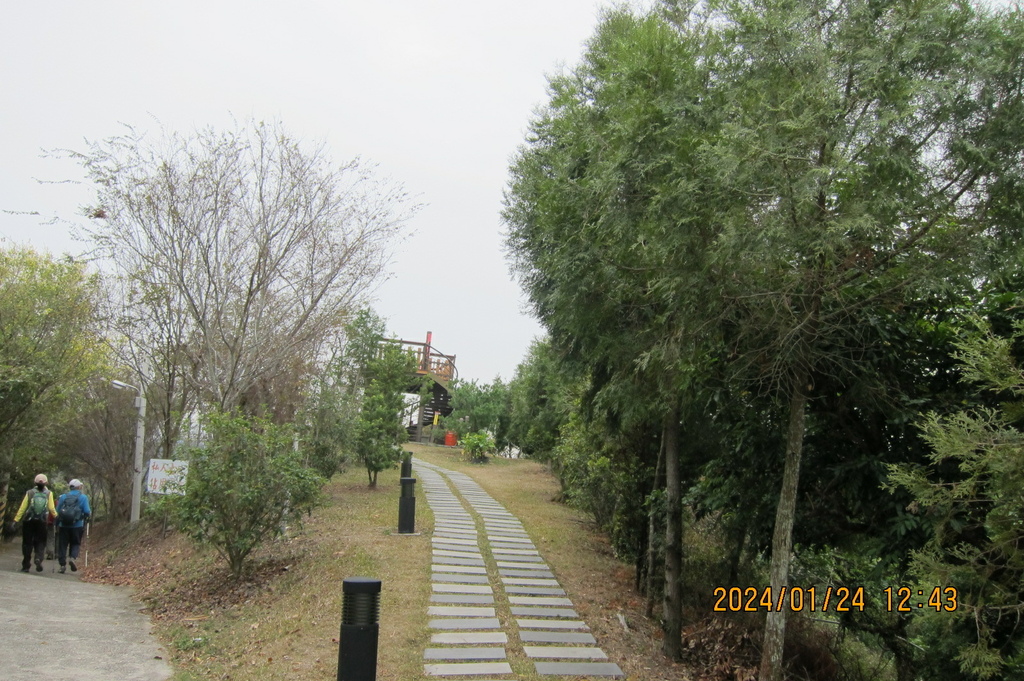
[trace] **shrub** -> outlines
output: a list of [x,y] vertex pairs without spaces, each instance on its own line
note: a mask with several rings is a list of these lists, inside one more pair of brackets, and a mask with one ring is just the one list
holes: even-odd
[[190,451],[190,465],[185,495],[176,500],[175,518],[179,529],[199,544],[210,545],[228,561],[232,573],[237,577],[241,575],[245,560],[264,540],[278,536],[286,519],[297,522],[318,504],[324,479],[302,464],[302,453],[295,450],[292,428],[274,425],[267,421],[233,414],[215,413],[203,418],[206,442]]

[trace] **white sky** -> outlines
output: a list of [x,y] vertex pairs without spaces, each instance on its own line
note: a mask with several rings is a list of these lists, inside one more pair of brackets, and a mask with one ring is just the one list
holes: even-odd
[[533,110],[547,100],[546,76],[576,64],[601,12],[601,0],[521,0],[517,2],[317,0],[180,0],[170,3],[129,0],[0,2],[0,237],[8,243],[26,243],[54,253],[82,251],[64,223],[44,224],[51,216],[73,221],[92,193],[87,185],[39,183],[82,176],[71,162],[41,157],[42,150],[84,147],[83,142],[120,134],[123,122],[156,133],[160,125],[184,132],[200,127],[228,125],[231,118],[279,120],[295,138],[325,141],[337,164],[358,155],[398,182],[427,206],[409,223],[416,234],[399,247],[391,280],[380,289],[375,309],[389,320],[389,329],[405,339],[422,341],[430,330],[437,350],[456,355],[461,377],[489,381],[499,374],[507,381],[541,327],[524,312],[523,298],[509,274],[503,251],[499,213],[509,160],[524,137]]

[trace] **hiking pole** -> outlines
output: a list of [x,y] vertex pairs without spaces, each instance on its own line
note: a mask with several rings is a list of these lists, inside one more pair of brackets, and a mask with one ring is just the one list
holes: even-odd
[[89,534],[91,523],[91,521],[87,521],[85,527],[84,557],[84,567],[88,567],[88,560],[89,538]]

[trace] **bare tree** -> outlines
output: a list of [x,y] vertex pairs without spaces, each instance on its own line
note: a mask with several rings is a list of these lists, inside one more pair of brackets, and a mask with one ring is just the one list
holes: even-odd
[[198,392],[198,399],[224,410],[239,408],[253,413],[283,393],[296,395],[295,386],[314,363],[323,340],[331,337],[384,274],[392,246],[415,207],[400,186],[379,178],[355,160],[336,168],[328,160],[323,145],[305,149],[277,125],[252,122],[231,131],[200,130],[188,136],[166,132],[155,142],[130,127],[125,134],[89,145],[87,152],[73,152],[98,188],[98,203],[87,211],[93,222],[83,230],[101,256],[109,258],[125,288],[122,333],[131,338],[136,361],[148,360],[166,397],[167,413],[186,406],[185,385]]

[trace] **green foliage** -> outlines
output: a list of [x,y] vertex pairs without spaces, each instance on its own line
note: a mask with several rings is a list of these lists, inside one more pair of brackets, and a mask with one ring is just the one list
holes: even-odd
[[890,483],[913,494],[912,511],[922,516],[933,532],[925,548],[915,553],[911,571],[920,587],[929,591],[935,585],[956,587],[959,606],[952,612],[921,612],[918,633],[938,649],[949,651],[934,663],[936,678],[952,678],[941,673],[941,660],[953,655],[963,673],[979,679],[1024,677],[1024,651],[1015,621],[1024,610],[1024,531],[1024,435],[1018,418],[1024,389],[1024,377],[1014,359],[1013,344],[1024,339],[1024,322],[1017,321],[1010,338],[994,335],[986,322],[977,321],[975,330],[957,342],[965,379],[1011,399],[999,409],[983,408],[942,416],[932,411],[919,424],[931,449],[928,466],[890,465]]
[[487,463],[487,455],[495,453],[496,445],[494,439],[486,433],[482,432],[475,432],[463,435],[460,440],[460,446],[471,462],[476,463]]
[[509,387],[497,378],[491,383],[479,383],[475,380],[468,381],[456,380],[449,385],[451,414],[445,417],[444,426],[460,435],[482,431],[493,433],[498,449],[504,449],[507,445],[507,437],[509,413]]
[[295,450],[293,429],[253,417],[212,412],[202,419],[205,443],[187,452],[190,465],[185,495],[175,500],[175,518],[178,528],[199,544],[211,546],[226,559],[233,574],[240,577],[247,557],[262,543],[281,534],[284,522],[299,522],[303,514],[311,512],[319,502],[323,478],[302,464],[302,452]]
[[297,416],[296,421],[310,467],[328,479],[347,463],[346,446],[355,436],[358,406],[355,394],[342,382],[345,369],[339,359],[329,363],[323,374],[317,378],[303,408]]
[[348,330],[348,346],[346,353],[349,363],[349,379],[353,388],[360,392],[359,409],[352,440],[355,452],[366,468],[370,487],[376,486],[377,473],[396,464],[402,457],[401,443],[406,441],[407,435],[401,420],[406,393],[420,391],[421,379],[415,377],[416,357],[396,343],[384,340],[384,322],[369,309],[359,314]]
[[98,329],[98,278],[87,273],[84,265],[70,260],[60,260],[25,249],[0,249],[0,480],[9,475],[32,477],[41,458],[47,456],[47,445],[57,438],[82,401],[86,381],[101,372],[106,359]]

